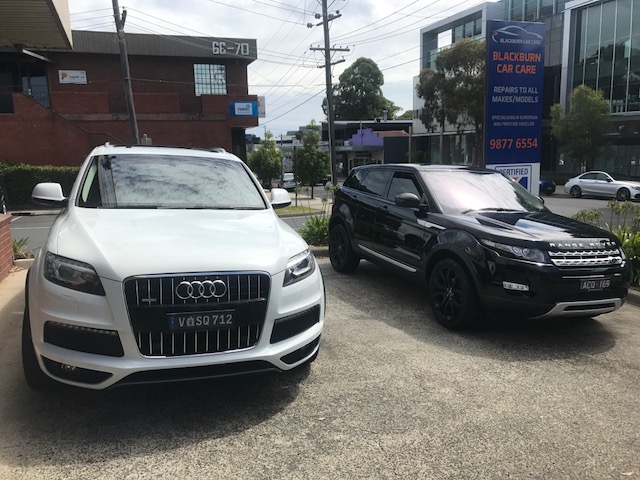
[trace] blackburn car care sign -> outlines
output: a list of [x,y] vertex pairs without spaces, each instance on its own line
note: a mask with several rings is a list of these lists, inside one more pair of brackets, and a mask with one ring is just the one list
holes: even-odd
[[489,21],[487,32],[487,94],[485,132],[485,163],[487,167],[501,170],[517,181],[534,194],[538,194],[539,185],[544,73],[544,41],[545,27],[543,23]]

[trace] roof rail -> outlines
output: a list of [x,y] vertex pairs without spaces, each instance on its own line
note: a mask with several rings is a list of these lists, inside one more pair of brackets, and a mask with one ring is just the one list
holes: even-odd
[[219,153],[226,153],[226,151],[224,148],[220,147],[213,147],[208,149],[209,151]]

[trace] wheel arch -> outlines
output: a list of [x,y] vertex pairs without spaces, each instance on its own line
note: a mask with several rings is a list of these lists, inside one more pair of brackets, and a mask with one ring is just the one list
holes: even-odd
[[480,301],[482,304],[481,285],[480,276],[476,265],[470,260],[468,255],[451,245],[439,246],[434,248],[426,260],[424,271],[425,279],[427,286],[433,269],[438,262],[445,259],[450,259],[455,261],[460,265],[470,278]]

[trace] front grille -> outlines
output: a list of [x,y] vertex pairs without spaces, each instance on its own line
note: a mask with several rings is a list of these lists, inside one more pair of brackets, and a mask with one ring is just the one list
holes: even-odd
[[[138,277],[128,278],[124,283],[125,298],[133,331],[140,353],[146,356],[177,356],[225,352],[253,347],[257,344],[263,329],[270,289],[270,276],[263,273],[253,272],[249,273],[220,273]],[[196,316],[200,313],[212,313],[233,311],[236,326],[228,328],[198,327],[183,332],[169,329],[169,314],[182,313]],[[218,287],[211,287],[214,281]]]
[[621,265],[623,262],[620,250],[616,248],[604,248],[602,249],[568,250],[563,250],[549,251],[550,258],[554,265],[561,267],[587,267],[612,266]]

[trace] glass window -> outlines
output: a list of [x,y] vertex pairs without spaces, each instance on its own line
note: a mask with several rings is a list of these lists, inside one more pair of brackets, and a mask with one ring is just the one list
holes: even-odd
[[601,34],[600,43],[604,45],[609,43],[614,40],[615,23],[616,15],[616,6],[617,2],[612,1],[602,5]]
[[541,0],[540,9],[540,17],[545,17],[553,14],[553,0]]
[[383,196],[391,173],[389,170],[383,169],[371,169],[362,182],[360,190],[377,195]]
[[632,18],[631,13],[631,0],[619,0],[617,8],[616,35],[616,39],[628,39],[630,36],[630,31]]
[[191,156],[118,154],[114,155],[97,157],[95,165],[97,170],[97,186],[95,172],[90,169],[80,190],[79,205],[88,207],[117,208],[175,208],[262,209],[266,208],[263,198],[247,170],[241,162],[222,158]]
[[512,0],[511,5],[510,20],[515,21],[523,21],[523,4],[524,0]]
[[415,177],[411,174],[403,172],[396,172],[391,181],[389,192],[386,197],[395,202],[395,196],[404,193],[412,193],[422,199],[422,191]]
[[633,7],[632,22],[632,35],[640,35],[640,0],[633,0],[633,4],[632,9]]
[[536,19],[537,17],[537,7],[538,1],[536,0],[526,0],[525,5],[525,21],[532,21]]
[[474,171],[460,171],[426,171],[421,174],[427,184],[430,192],[435,197],[445,214],[457,214],[484,209],[502,209],[518,211],[541,211],[545,209],[543,202],[532,195],[520,185],[498,172]]
[[353,171],[345,181],[343,186],[351,188],[359,189],[363,178],[366,171],[361,169]]
[[213,64],[194,64],[195,94],[197,96],[204,94],[217,94],[226,95],[227,93],[226,74],[226,69],[225,65]]

